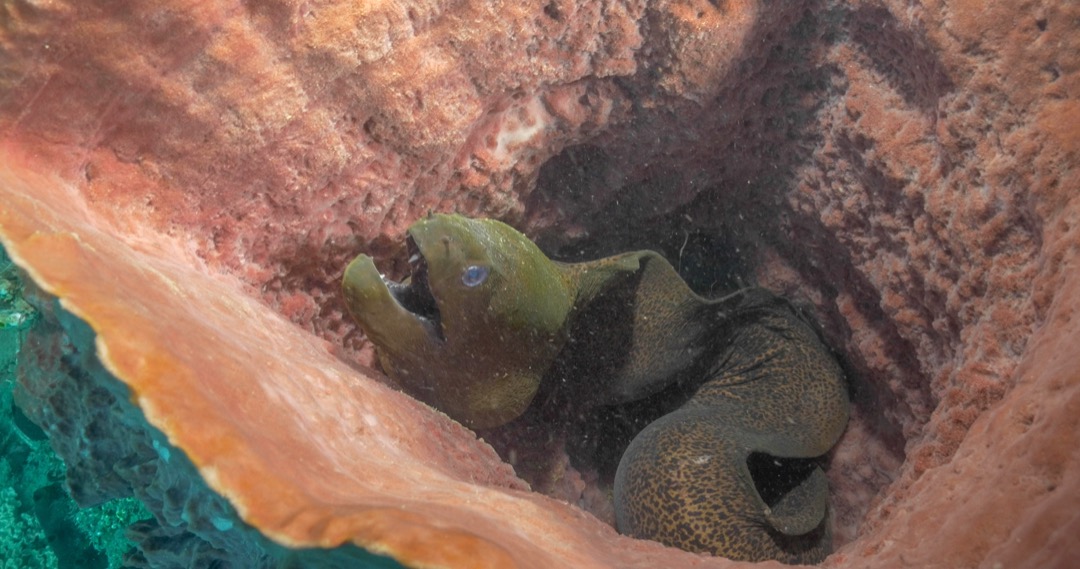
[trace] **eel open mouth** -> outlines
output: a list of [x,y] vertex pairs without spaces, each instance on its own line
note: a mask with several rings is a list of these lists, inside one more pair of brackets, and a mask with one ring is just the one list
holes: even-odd
[[391,294],[402,307],[429,325],[434,332],[439,338],[443,339],[440,313],[435,299],[430,288],[428,278],[428,263],[412,236],[408,236],[406,243],[410,276],[404,279],[400,283],[384,278],[384,282]]

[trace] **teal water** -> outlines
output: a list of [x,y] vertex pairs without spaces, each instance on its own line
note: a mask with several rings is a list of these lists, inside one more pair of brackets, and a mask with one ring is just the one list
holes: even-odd
[[[168,482],[180,482],[160,488],[182,489],[188,505],[204,517],[218,511],[221,525],[213,538],[220,549],[201,549],[198,556],[172,555],[172,551],[187,551],[194,534],[180,529],[188,519],[172,520],[167,513],[149,511],[139,498],[120,498],[82,509],[71,497],[65,479],[68,465],[51,448],[48,436],[61,440],[86,435],[57,428],[48,435],[16,406],[19,352],[29,333],[39,320],[36,308],[25,300],[20,275],[0,246],[0,569],[117,569],[121,568],[202,569],[228,568],[237,569],[305,568],[318,569],[402,569],[400,563],[348,544],[334,549],[287,549],[273,543],[235,517],[235,512],[222,498],[209,490],[181,451],[168,445],[164,436],[143,421],[144,431],[128,431],[114,436],[143,437],[163,456],[155,468],[169,473]],[[57,306],[66,325],[69,351],[93,350],[94,334],[87,325]],[[130,402],[99,399],[95,405],[113,405],[113,418],[130,412],[142,416]],[[117,381],[101,368],[100,373],[86,373],[83,381]],[[165,525],[179,530],[150,536],[145,528]],[[107,447],[112,435],[106,426],[100,441]],[[134,524],[142,527],[128,538],[127,529]],[[22,357],[61,357],[27,352]],[[93,454],[94,439],[82,447]],[[147,496],[144,488],[134,488],[135,494]]]
[[27,419],[13,402],[17,357],[28,330],[36,321],[36,312],[22,297],[22,283],[6,255],[0,247],[0,569],[120,568],[123,557],[134,545],[125,538],[124,530],[130,523],[152,515],[134,498],[114,500],[91,508],[79,508],[68,494],[64,485],[65,470],[63,462],[51,449],[43,431]]

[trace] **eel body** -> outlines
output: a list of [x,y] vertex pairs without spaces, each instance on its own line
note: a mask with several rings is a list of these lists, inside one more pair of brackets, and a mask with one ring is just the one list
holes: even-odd
[[775,559],[790,563],[819,562],[829,551],[828,489],[821,461],[845,429],[849,412],[846,382],[838,364],[809,321],[788,303],[760,288],[711,301],[694,294],[663,256],[651,251],[636,251],[589,262],[568,264],[550,260],[525,236],[499,221],[433,214],[409,228],[410,279],[398,284],[381,276],[370,257],[361,254],[346,268],[343,284],[347,308],[374,344],[383,369],[408,392],[476,430],[500,426],[522,415],[542,390],[570,388],[586,406],[615,405],[640,400],[676,385],[693,393],[680,407],[649,424],[630,443],[615,473],[614,497],[617,526],[622,533],[689,550],[744,560]]

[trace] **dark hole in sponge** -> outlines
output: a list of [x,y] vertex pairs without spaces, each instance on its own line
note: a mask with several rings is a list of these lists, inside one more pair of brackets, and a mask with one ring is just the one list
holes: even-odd
[[621,405],[600,407],[593,409],[579,421],[574,424],[568,440],[568,452],[575,464],[595,468],[602,481],[609,484],[613,479],[622,455],[633,438],[651,422],[677,409],[691,396],[693,392],[680,385],[674,385],[650,397]]
[[820,458],[784,458],[776,457],[763,453],[751,453],[747,459],[747,465],[756,489],[761,497],[770,508],[775,506],[781,498],[802,483],[821,462]]

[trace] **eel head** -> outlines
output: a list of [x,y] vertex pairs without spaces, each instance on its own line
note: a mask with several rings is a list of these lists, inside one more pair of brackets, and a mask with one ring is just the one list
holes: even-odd
[[410,393],[473,428],[487,428],[504,424],[522,414],[538,391],[540,380],[564,343],[566,322],[573,302],[571,285],[557,264],[548,259],[527,237],[499,221],[452,215],[431,215],[410,227],[406,244],[411,275],[399,283],[381,276],[370,257],[361,254],[348,265],[342,285],[348,310],[376,347],[380,362],[387,374]]

